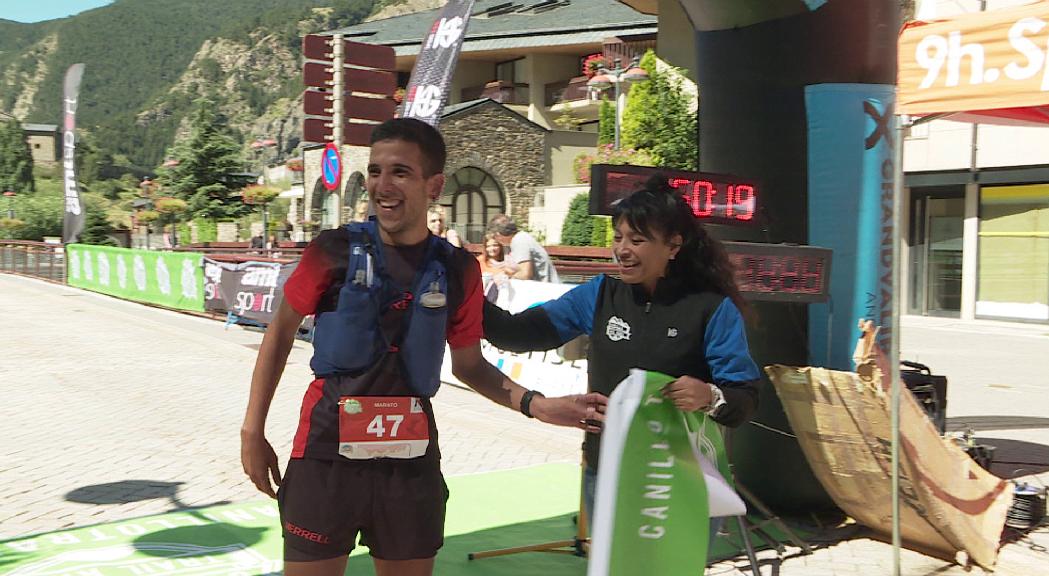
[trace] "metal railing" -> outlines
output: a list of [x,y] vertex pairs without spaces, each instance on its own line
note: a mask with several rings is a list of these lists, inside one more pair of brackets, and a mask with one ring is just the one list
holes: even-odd
[[66,265],[63,245],[31,241],[18,241],[0,240],[0,272],[16,274],[35,277],[59,283],[65,283],[66,277]]

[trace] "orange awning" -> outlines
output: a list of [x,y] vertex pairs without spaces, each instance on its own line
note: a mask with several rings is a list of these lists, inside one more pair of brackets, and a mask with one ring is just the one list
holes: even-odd
[[1049,121],[1049,0],[1018,7],[970,14],[940,21],[909,23],[902,32],[899,45],[898,113],[915,115],[952,114],[952,118],[994,123],[1043,124]]

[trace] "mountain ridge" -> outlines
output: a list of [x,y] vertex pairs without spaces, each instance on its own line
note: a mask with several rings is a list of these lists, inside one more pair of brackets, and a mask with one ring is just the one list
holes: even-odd
[[219,4],[210,0],[117,0],[113,3],[69,17],[35,23],[0,20],[0,111],[26,122],[61,124],[61,84],[66,69],[75,62],[85,63],[78,114],[78,128],[91,139],[94,146],[124,159],[139,172],[148,172],[160,164],[184,127],[194,99],[203,95],[214,100],[245,147],[255,138],[278,138],[282,154],[291,151],[301,137],[301,36],[350,25],[407,0],[225,0]]

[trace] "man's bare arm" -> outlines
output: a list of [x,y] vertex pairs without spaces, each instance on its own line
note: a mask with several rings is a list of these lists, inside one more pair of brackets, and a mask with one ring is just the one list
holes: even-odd
[[[481,354],[479,344],[452,350],[452,373],[462,382],[487,398],[503,406],[519,411],[522,397],[528,390],[513,381],[485,360]],[[529,407],[532,415],[541,421],[551,424],[581,428],[593,431],[599,430],[604,418],[604,413],[608,398],[596,393],[550,398],[535,395]]]
[[534,264],[532,260],[527,260],[516,264],[517,268],[511,277],[516,279],[533,280],[534,278]]
[[247,409],[241,431],[241,455],[244,471],[260,491],[275,498],[275,492],[270,482],[270,476],[279,487],[280,477],[276,455],[265,437],[265,423],[274,394],[284,369],[298,329],[303,317],[282,299],[272,321],[267,328],[260,346],[252,378]]

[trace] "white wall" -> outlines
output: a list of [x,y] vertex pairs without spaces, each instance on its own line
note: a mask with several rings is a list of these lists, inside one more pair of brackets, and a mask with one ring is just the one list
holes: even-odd
[[[904,149],[904,172],[968,169],[971,163],[971,144],[973,124],[942,120],[929,122],[925,127],[912,128],[912,136],[907,138]],[[1028,127],[979,124],[977,130],[977,155],[976,164],[978,168],[986,168],[1049,164],[1049,127]]]
[[542,204],[529,208],[529,228],[536,231],[541,231],[545,236],[544,244],[549,245],[555,245],[560,244],[562,227],[570,203],[578,194],[589,194],[589,185],[574,185],[570,186],[549,186],[544,188],[540,195],[537,195],[537,203]]
[[526,81],[529,85],[529,105],[527,115],[528,119],[552,130],[557,125],[553,122],[559,114],[551,112],[545,102],[545,84],[566,80],[581,75],[579,57],[566,55],[535,53],[527,56],[524,61]]

